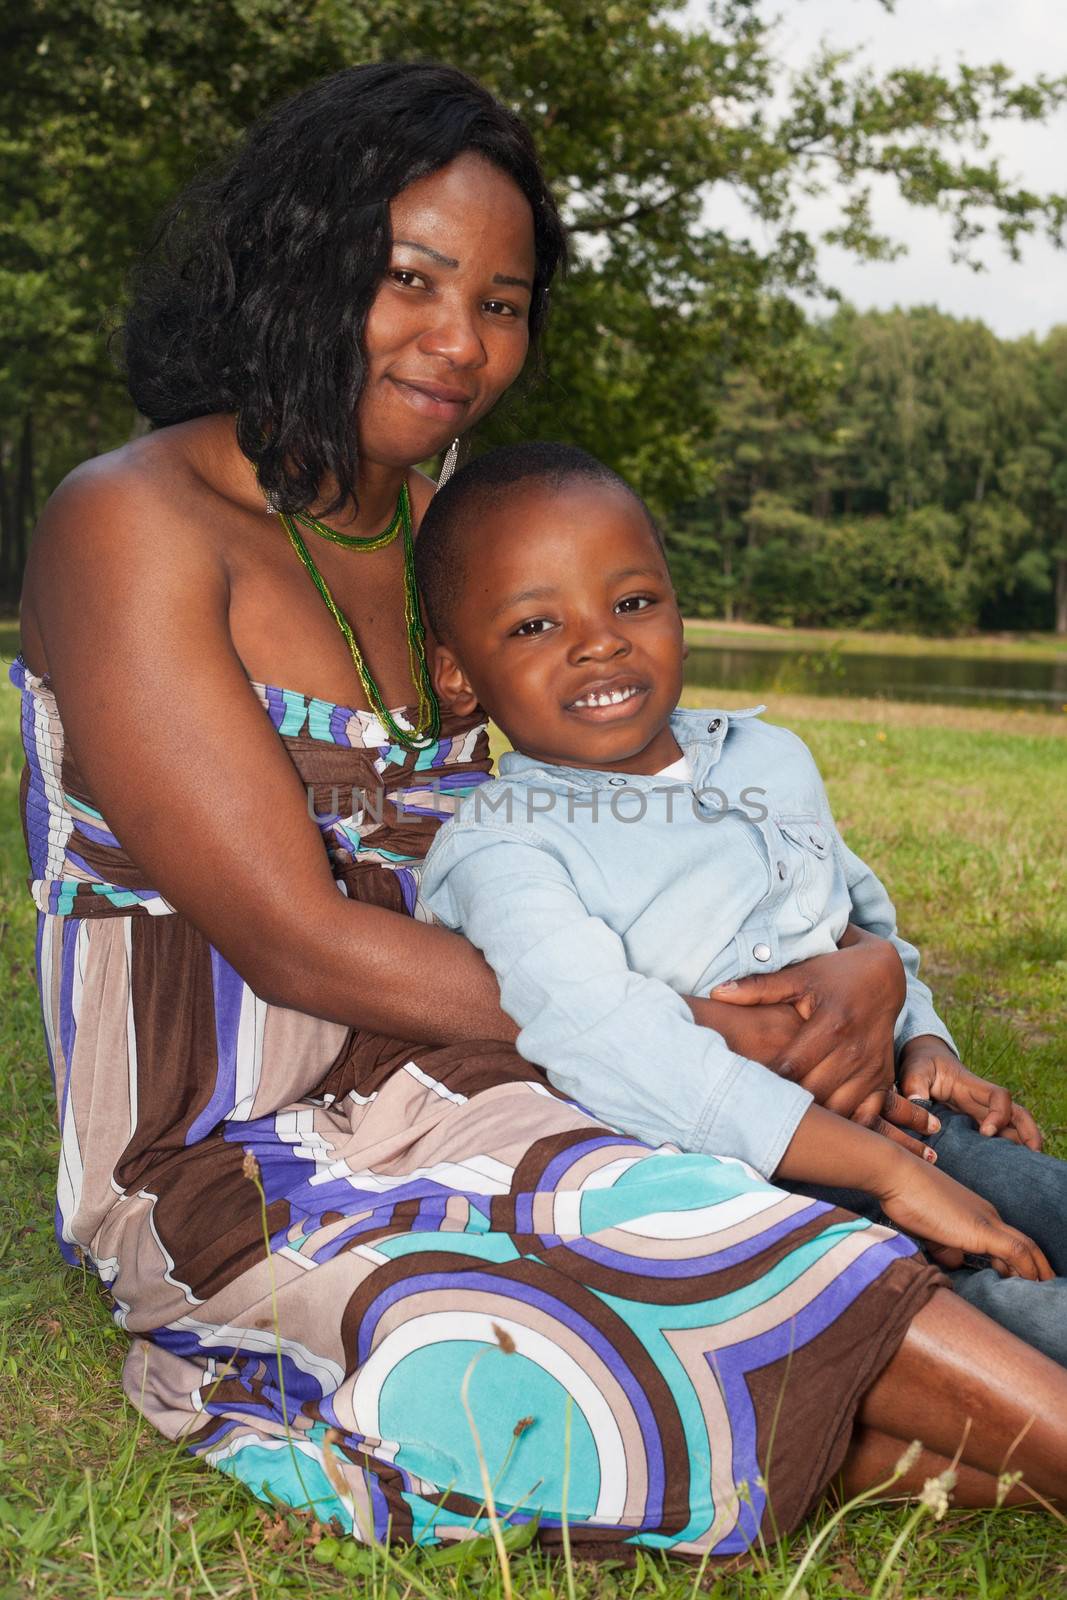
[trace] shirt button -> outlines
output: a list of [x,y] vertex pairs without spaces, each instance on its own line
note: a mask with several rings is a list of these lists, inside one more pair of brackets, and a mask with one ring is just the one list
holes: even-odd
[[764,962],[768,961],[771,956],[771,948],[765,943],[757,943],[753,948],[752,952],[753,956],[757,961]]
[[609,784],[612,786],[625,786],[627,782],[626,778],[621,776],[616,776],[609,779]]
[[777,862],[777,873],[779,880],[784,881],[787,876],[787,871],[786,864],[782,861]]
[[711,722],[709,722],[707,731],[710,733],[716,733],[720,727],[722,719],[718,718],[714,718]]

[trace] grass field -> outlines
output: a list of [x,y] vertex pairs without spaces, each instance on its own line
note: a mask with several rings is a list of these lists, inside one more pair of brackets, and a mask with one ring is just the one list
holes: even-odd
[[972,634],[951,638],[845,629],[794,629],[765,624],[725,623],[720,620],[686,619],[686,636],[693,645],[742,647],[749,649],[820,651],[836,644],[844,654],[878,654],[1031,660],[1055,660],[1067,658],[1067,638],[1049,633]]
[[[0,1594],[74,1600],[218,1600],[222,1597],[353,1595],[471,1600],[503,1594],[500,1568],[479,1544],[443,1568],[409,1556],[398,1564],[346,1542],[339,1546],[293,1516],[265,1513],[227,1481],[145,1433],[118,1390],[125,1339],[111,1323],[91,1278],[63,1268],[52,1244],[51,1219],[56,1150],[51,1095],[33,992],[31,919],[16,812],[18,768],[15,695],[0,691],[0,953],[6,1002],[0,1032],[6,1104],[0,1123],[0,1262]],[[1062,723],[1039,717],[779,697],[769,715],[798,728],[814,747],[850,843],[876,866],[895,892],[903,929],[927,951],[926,971],[973,1066],[1008,1083],[1042,1118],[1052,1148],[1067,1156],[1067,1035],[1067,925],[1062,832],[1065,754]],[[699,1583],[721,1600],[808,1595],[808,1600],[893,1596],[900,1600],[1048,1600],[1067,1591],[1067,1528],[1050,1517],[1014,1511],[950,1514],[940,1523],[893,1507],[856,1510],[831,1527],[825,1509],[784,1548],[746,1572]],[[614,1600],[653,1595],[675,1600],[694,1594],[694,1571],[645,1558],[636,1569],[552,1566],[527,1551],[511,1558],[514,1592],[528,1599]],[[805,1550],[821,1528],[829,1532],[799,1585],[793,1581]]]

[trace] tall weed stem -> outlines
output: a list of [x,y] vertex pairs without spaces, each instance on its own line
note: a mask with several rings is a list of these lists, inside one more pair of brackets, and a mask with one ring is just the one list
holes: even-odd
[[509,1556],[504,1540],[497,1512],[492,1480],[469,1398],[470,1381],[479,1362],[492,1347],[487,1346],[476,1354],[468,1365],[461,1384],[460,1395],[472,1436],[482,1484],[484,1502],[500,1567],[505,1600],[513,1600],[512,1579]]

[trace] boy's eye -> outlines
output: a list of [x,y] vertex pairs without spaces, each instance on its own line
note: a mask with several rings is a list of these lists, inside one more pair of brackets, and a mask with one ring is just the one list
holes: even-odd
[[642,610],[654,603],[654,597],[646,595],[635,595],[626,597],[617,602],[614,608],[617,613],[626,614]]
[[553,625],[547,618],[534,618],[523,622],[513,630],[513,635],[520,637],[536,637],[548,630]]

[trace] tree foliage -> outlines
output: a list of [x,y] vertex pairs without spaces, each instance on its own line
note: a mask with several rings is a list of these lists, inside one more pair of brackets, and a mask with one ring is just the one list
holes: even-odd
[[[562,435],[586,445],[631,476],[660,510],[711,487],[715,467],[707,449],[728,372],[799,392],[818,377],[809,368],[799,299],[818,288],[817,240],[796,225],[799,198],[832,182],[843,197],[835,237],[861,255],[883,255],[894,247],[872,224],[867,191],[872,174],[888,176],[911,203],[947,212],[961,256],[988,230],[1012,250],[1037,229],[1061,242],[1067,222],[1065,197],[1033,194],[1007,180],[981,144],[995,121],[1040,119],[1067,98],[1067,81],[1042,78],[1023,85],[999,65],[876,73],[842,54],[825,54],[783,89],[769,0],[711,0],[698,23],[653,0],[348,0],[23,0],[0,24],[6,70],[0,88],[0,175],[9,198],[0,225],[0,586],[13,591],[33,506],[74,460],[125,438],[133,423],[102,334],[159,207],[267,105],[347,62],[388,57],[441,59],[463,66],[523,113],[531,125],[576,236],[577,266],[557,297],[547,376],[511,399],[484,436]],[[716,226],[719,185],[738,193],[754,219],[758,247]]]
[[798,407],[784,390],[742,371],[730,375],[706,456],[715,487],[681,507],[672,521],[671,551],[683,603],[693,613],[802,624],[955,632],[970,627],[1067,628],[1067,328],[1056,329],[1044,340],[999,341],[982,323],[958,320],[929,308],[862,315],[846,308],[806,332],[808,362],[822,377],[816,400]]

